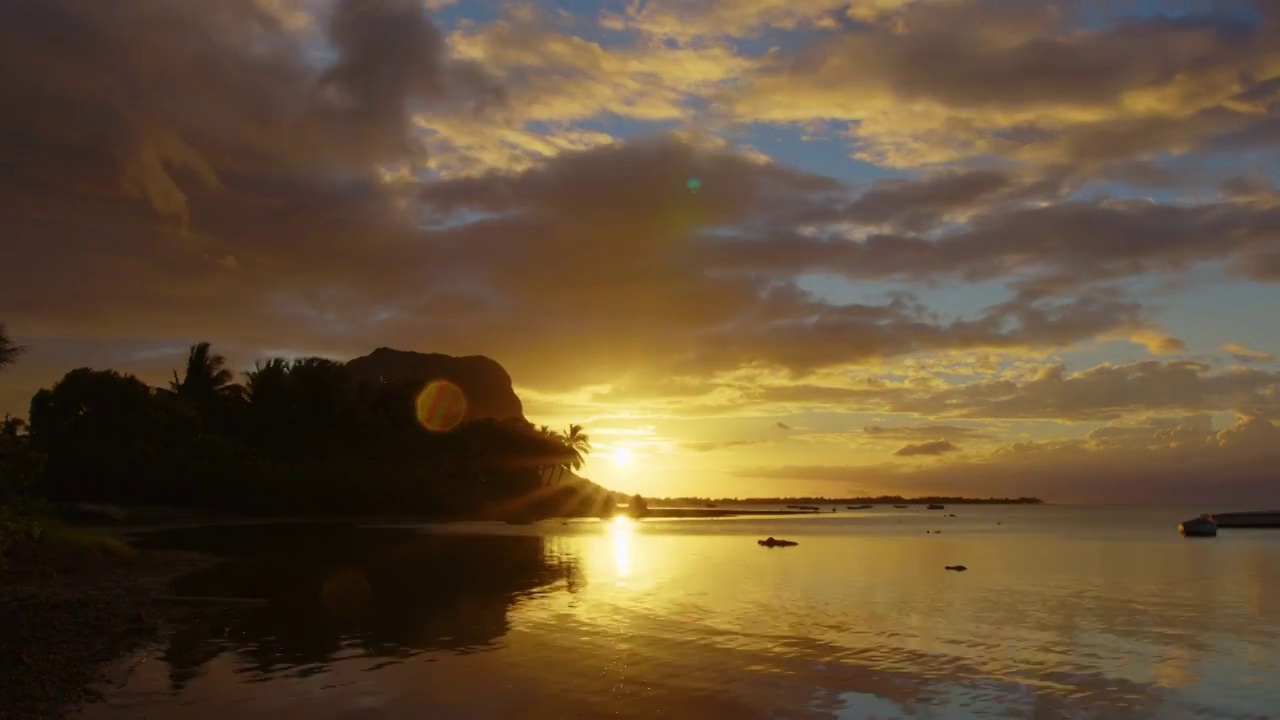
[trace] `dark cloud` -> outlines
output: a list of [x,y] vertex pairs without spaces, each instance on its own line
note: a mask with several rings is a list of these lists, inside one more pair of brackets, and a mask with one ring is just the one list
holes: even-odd
[[0,127],[5,147],[24,149],[6,179],[25,184],[37,179],[60,188],[140,198],[161,213],[188,220],[195,193],[238,192],[241,176],[274,177],[303,172],[365,176],[373,163],[412,160],[418,151],[407,126],[411,103],[426,107],[449,99],[446,89],[464,95],[489,91],[475,71],[446,61],[440,36],[414,0],[340,0],[333,9],[328,35],[337,59],[327,66],[308,55],[302,38],[253,0],[230,0],[214,3],[173,3],[160,0],[124,0],[107,4],[44,0],[14,0],[0,10],[6,58],[0,78],[8,109]]
[[692,451],[701,453],[734,448],[738,448],[758,444],[763,441],[755,440],[729,440],[727,441],[696,441],[683,443],[682,447]]
[[725,102],[742,118],[800,121],[829,119],[849,121],[859,154],[901,166],[996,154],[1036,162],[1051,159],[1082,167],[1197,148],[1243,149],[1276,144],[1275,117],[1276,62],[1280,47],[1273,5],[1252,2],[1244,13],[1224,10],[1230,3],[1209,4],[1176,17],[1116,13],[1109,22],[1099,22],[1105,4],[1098,4],[1089,18],[1069,9],[1079,3],[957,0],[908,4],[904,11],[871,24],[851,23],[793,52],[773,51]]
[[926,441],[936,439],[950,440],[979,439],[987,437],[987,433],[977,429],[952,425],[929,424],[925,425],[888,427],[884,426],[864,426],[863,434],[876,440],[895,441]]
[[970,282],[1007,278],[1021,280],[1029,286],[1061,292],[1092,284],[1149,273],[1182,271],[1201,263],[1234,258],[1237,272],[1253,276],[1268,276],[1257,261],[1280,252],[1280,207],[1243,206],[1232,203],[1197,205],[1163,204],[1148,201],[1082,200],[978,214],[964,226],[928,236],[909,234],[873,234],[862,239],[781,236],[761,239],[724,239],[705,248],[709,263],[744,273],[830,273],[853,279],[935,282],[945,277]]
[[1031,380],[992,379],[956,384],[940,389],[893,385],[874,379],[844,386],[799,385],[763,388],[752,396],[757,401],[911,414],[932,418],[1060,420],[1070,422],[1110,420],[1134,413],[1155,411],[1176,412],[1237,411],[1255,413],[1274,406],[1280,384],[1280,373],[1248,368],[1217,369],[1205,363],[1182,361],[1144,361],[1122,364],[1104,364],[1073,373],[1060,365],[1048,367]]
[[844,209],[843,217],[864,225],[892,225],[903,229],[920,231],[930,229],[954,214],[962,215],[981,209],[987,211],[1002,204],[1056,197],[1066,188],[1066,177],[1053,177],[1024,181],[1008,170],[978,169],[965,171],[947,171],[917,179],[881,181],[870,188]]
[[948,440],[937,440],[916,444],[907,444],[893,453],[895,456],[902,457],[939,456],[949,453],[956,452],[961,448]]
[[1255,350],[1235,343],[1229,343],[1220,348],[1237,362],[1249,364],[1254,363],[1270,363],[1276,361],[1276,356],[1272,353]]

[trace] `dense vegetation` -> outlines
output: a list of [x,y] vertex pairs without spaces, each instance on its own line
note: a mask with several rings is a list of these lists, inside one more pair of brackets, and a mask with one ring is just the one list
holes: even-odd
[[359,382],[343,364],[326,359],[270,360],[247,373],[241,385],[206,342],[192,347],[185,367],[166,388],[152,388],[133,376],[109,370],[75,369],[31,399],[29,425],[7,420],[0,461],[0,498],[37,497],[60,503],[87,502],[197,509],[248,514],[408,514],[439,517],[493,517],[526,519],[554,515],[594,515],[612,512],[612,495],[583,482],[558,482],[565,468],[578,468],[590,443],[579,425],[562,434],[533,427],[522,419],[470,421],[445,432],[428,431],[419,421],[415,404],[423,382]]

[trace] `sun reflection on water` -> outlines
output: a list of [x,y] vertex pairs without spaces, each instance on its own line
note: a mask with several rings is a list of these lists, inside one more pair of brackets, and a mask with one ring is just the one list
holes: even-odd
[[613,539],[615,566],[619,579],[625,579],[630,577],[632,568],[631,543],[635,523],[632,519],[625,516],[616,516],[610,524],[609,531]]

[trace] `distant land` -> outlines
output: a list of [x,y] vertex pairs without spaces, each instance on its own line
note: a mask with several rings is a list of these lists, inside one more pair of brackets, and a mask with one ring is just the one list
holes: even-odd
[[999,498],[972,498],[953,496],[927,496],[906,498],[901,496],[863,496],[834,498],[820,497],[731,498],[705,498],[689,497],[667,498],[648,498],[648,502],[651,507],[675,507],[704,506],[709,503],[717,505],[755,505],[759,504],[778,505],[851,505],[868,504],[872,505],[893,504],[915,505],[934,504],[1043,504],[1045,500],[1035,497]]

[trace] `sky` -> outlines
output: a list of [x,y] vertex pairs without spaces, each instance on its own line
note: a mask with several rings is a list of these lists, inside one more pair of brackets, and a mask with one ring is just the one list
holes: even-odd
[[1280,502],[1280,338],[1274,316],[1280,304],[1280,4],[1261,0],[148,0],[16,0],[0,5],[0,217],[0,319],[28,352],[0,378],[0,411],[24,416],[31,395],[74,367],[115,368],[159,385],[202,339],[243,369],[270,355],[352,358],[380,346],[496,358],[510,373],[533,423],[586,425],[595,447],[583,474],[614,489],[659,497],[896,494],[1035,495],[1061,502]]

